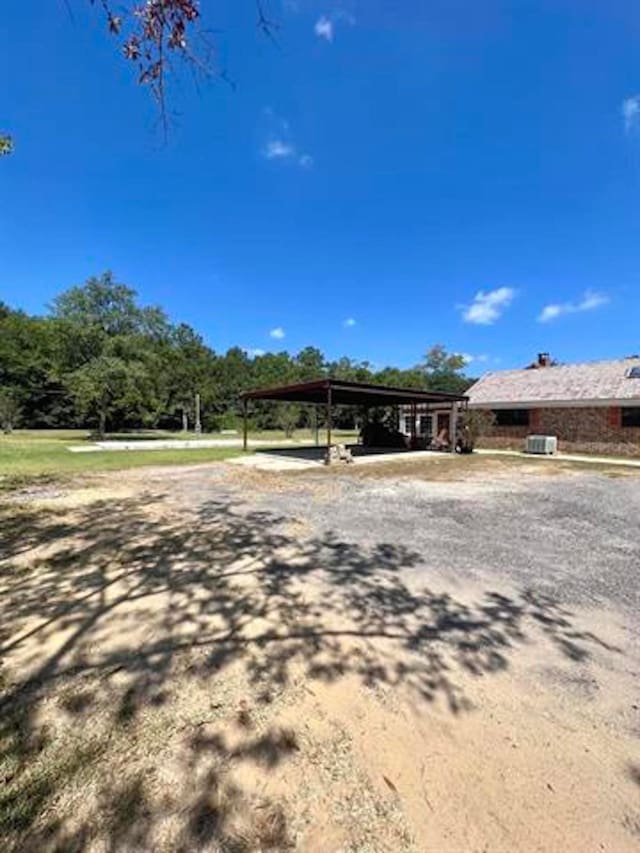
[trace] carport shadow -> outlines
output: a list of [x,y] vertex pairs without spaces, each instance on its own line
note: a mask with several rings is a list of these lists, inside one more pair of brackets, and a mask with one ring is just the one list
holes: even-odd
[[[382,541],[369,548],[328,534],[301,542],[286,532],[288,519],[271,512],[248,511],[232,501],[208,501],[192,518],[150,515],[141,501],[130,499],[117,503],[99,502],[75,511],[72,522],[59,512],[21,511],[15,533],[5,539],[0,567],[0,656],[34,649],[32,675],[21,681],[5,683],[0,696],[0,775],[4,767],[10,781],[0,793],[0,836],[23,841],[62,785],[108,747],[95,743],[88,752],[68,757],[35,788],[28,763],[47,747],[37,723],[39,706],[55,691],[65,690],[64,710],[80,720],[98,704],[111,706],[114,730],[131,730],[143,710],[148,714],[171,700],[177,670],[188,661],[188,677],[219,680],[231,666],[242,665],[260,701],[267,703],[302,668],[308,679],[334,682],[350,676],[368,687],[402,687],[427,702],[441,702],[456,716],[472,707],[463,687],[465,676],[489,675],[506,669],[522,643],[536,643],[544,635],[569,662],[585,662],[594,650],[616,651],[590,632],[577,629],[572,614],[549,596],[529,589],[512,596],[491,589],[471,604],[446,593],[408,586],[403,570],[421,565],[422,556],[411,548]],[[295,733],[247,734],[242,745],[230,748],[216,731],[193,740],[193,750],[226,761],[255,761],[272,768],[296,749]],[[221,783],[208,780],[201,814],[192,814],[184,832],[220,841],[231,806],[216,805]],[[112,843],[117,848],[123,830],[117,816],[124,807],[150,821],[152,809],[132,780],[122,804],[103,805],[104,814],[115,814]],[[15,559],[39,542],[51,548],[26,567]],[[149,625],[149,632],[131,634],[132,612],[138,625]],[[111,678],[117,673],[121,687],[113,688]],[[143,836],[130,842],[144,847]]]
[[[325,445],[302,445],[291,447],[270,449],[266,448],[257,448],[253,452],[263,455],[274,456],[285,459],[291,459],[322,463],[325,458],[327,449]],[[410,452],[408,448],[386,447],[366,447],[362,445],[353,443],[346,443],[354,459],[373,456],[382,456],[399,457]],[[425,455],[429,455],[425,450]]]
[[321,445],[301,445],[299,446],[280,448],[254,448],[253,452],[260,455],[267,455],[285,459],[290,459],[308,461],[323,462],[326,451],[326,447]]

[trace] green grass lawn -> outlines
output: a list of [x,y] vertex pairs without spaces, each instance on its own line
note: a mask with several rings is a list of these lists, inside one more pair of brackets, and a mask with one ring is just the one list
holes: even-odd
[[72,431],[45,431],[38,433],[34,432],[28,433],[22,432],[7,436],[0,436],[0,487],[14,487],[33,478],[61,478],[75,473],[124,469],[148,465],[181,464],[194,464],[225,459],[242,452],[235,448],[207,448],[192,450],[174,450],[73,453],[68,450],[69,445],[80,444],[87,441],[87,433]]
[[[85,453],[71,453],[69,446],[92,443],[91,434],[85,430],[19,430],[9,435],[0,434],[0,488],[12,488],[34,478],[54,479],[82,472],[115,470],[152,465],[185,465],[224,460],[243,452],[237,447],[208,448],[184,450],[164,449],[160,450],[109,451]],[[136,433],[109,435],[108,439],[188,439],[209,438],[237,440],[242,436],[223,436],[218,433],[197,435],[190,433],[174,433],[159,431],[145,431]],[[276,446],[286,440],[284,433],[277,431],[252,432],[249,438],[269,442]],[[311,443],[312,439],[308,430],[299,430],[294,437],[295,442]],[[349,441],[354,439],[354,432],[336,432],[333,441]],[[325,434],[320,432],[320,442],[325,441]]]

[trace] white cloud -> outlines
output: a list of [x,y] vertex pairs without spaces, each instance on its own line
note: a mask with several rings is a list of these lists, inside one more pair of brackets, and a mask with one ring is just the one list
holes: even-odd
[[594,310],[608,303],[610,298],[605,294],[589,290],[584,293],[582,299],[578,302],[552,303],[545,306],[539,316],[537,321],[544,323],[552,321],[563,315],[579,313]]
[[269,336],[274,339],[279,340],[284,339],[285,335],[285,330],[281,327],[277,327],[269,331]]
[[352,317],[349,317],[343,321],[343,326],[347,328],[351,328],[357,325],[357,321]]
[[264,150],[264,156],[268,159],[286,159],[294,157],[296,153],[295,147],[291,144],[280,139],[269,140]]
[[467,353],[457,353],[465,360],[465,365],[469,365],[473,363],[480,364],[486,363],[490,360],[488,355],[484,354],[475,355]]
[[566,307],[559,304],[550,304],[545,306],[538,318],[539,322],[548,322],[556,318],[566,311]]
[[265,107],[263,111],[267,132],[267,141],[262,150],[262,156],[267,160],[294,164],[304,169],[310,169],[314,163],[313,157],[304,151],[300,151],[293,139],[289,122],[276,114],[272,107]]
[[501,287],[487,292],[479,291],[470,305],[462,306],[464,322],[481,325],[491,325],[497,321],[514,299],[516,292],[512,287]]
[[640,121],[640,94],[638,94],[627,98],[622,102],[621,111],[623,117],[625,130],[628,132],[632,130]]
[[314,32],[317,37],[325,40],[330,43],[333,42],[335,35],[335,25],[339,22],[354,26],[356,22],[355,17],[349,12],[342,10],[338,10],[330,16],[322,15],[316,22],[314,26]]
[[323,16],[317,20],[313,30],[318,38],[324,38],[327,42],[332,42],[334,37],[334,26],[332,21],[325,16]]
[[245,348],[246,353],[249,358],[253,358],[262,356],[266,354],[264,349],[258,348]]
[[581,302],[579,303],[578,308],[579,311],[586,311],[595,309],[609,303],[609,298],[606,294],[590,291],[586,291]]
[[314,163],[313,157],[308,154],[299,154],[295,145],[282,139],[275,138],[268,141],[263,151],[263,156],[268,160],[277,160],[293,162],[297,163],[301,168],[308,169],[312,167]]

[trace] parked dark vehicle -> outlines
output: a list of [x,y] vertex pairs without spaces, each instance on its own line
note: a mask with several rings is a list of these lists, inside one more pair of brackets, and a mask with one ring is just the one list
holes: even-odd
[[403,433],[390,428],[379,422],[373,422],[365,425],[361,432],[361,440],[364,447],[372,447],[407,448],[407,440]]

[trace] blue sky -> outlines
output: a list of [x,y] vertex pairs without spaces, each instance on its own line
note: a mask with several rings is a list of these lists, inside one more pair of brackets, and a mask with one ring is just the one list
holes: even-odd
[[39,313],[57,292],[107,268],[139,291],[143,301],[162,304],[174,319],[190,322],[220,351],[236,343],[255,351],[319,345],[331,358],[344,354],[378,364],[411,365],[436,341],[475,358],[474,371],[527,364],[540,349],[566,361],[620,356],[640,351],[640,10],[635,2],[400,0],[270,0],[267,7],[280,24],[278,48],[256,33],[254,0],[200,0],[207,26],[216,29],[220,61],[236,84],[235,92],[221,81],[195,89],[186,75],[176,80],[170,104],[179,115],[166,146],[157,130],[154,104],[135,82],[89,0],[58,0],[4,0],[0,50],[0,129],[14,133],[16,153],[0,161],[0,300]]

